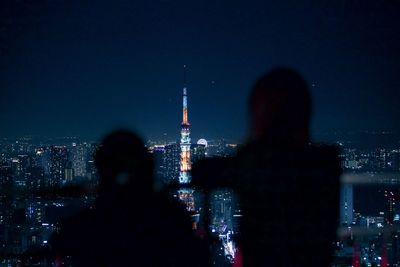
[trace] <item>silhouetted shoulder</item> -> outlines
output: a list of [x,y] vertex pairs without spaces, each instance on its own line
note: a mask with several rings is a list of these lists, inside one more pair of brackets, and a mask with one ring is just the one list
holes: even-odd
[[339,155],[339,151],[337,147],[329,145],[310,144],[303,150],[296,151],[296,155],[299,161],[300,165],[304,163],[304,167],[312,168],[317,171],[325,170],[327,172],[332,172],[333,175],[338,175],[341,173],[340,162],[338,155]]
[[206,245],[194,236],[190,217],[181,203],[176,200],[160,194],[149,192],[146,199],[142,199],[146,204],[139,202],[128,207],[117,205],[111,210],[100,208],[91,210],[87,209],[72,217],[66,219],[60,224],[58,233],[53,234],[50,242],[55,254],[63,259],[68,261],[74,266],[205,266],[208,261],[208,253]]
[[269,251],[274,257],[269,266],[329,266],[331,241],[335,239],[335,230],[337,226],[339,195],[339,177],[341,172],[338,156],[338,151],[335,147],[329,146],[312,144],[299,147],[289,147],[267,146],[260,142],[250,144],[242,150],[234,160],[235,164],[234,187],[240,196],[243,212],[242,226],[245,262],[250,266],[266,266],[262,251]]
[[320,160],[333,163],[332,162],[336,163],[340,161],[338,161],[334,159],[338,159],[339,151],[338,147],[331,145],[313,143],[308,146],[306,152],[307,150],[310,154],[320,158]]

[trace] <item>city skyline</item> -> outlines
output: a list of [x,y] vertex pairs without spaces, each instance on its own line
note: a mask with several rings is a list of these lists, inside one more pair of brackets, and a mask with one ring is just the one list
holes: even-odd
[[180,113],[181,68],[185,63],[190,67],[189,84],[193,98],[191,122],[196,128],[196,137],[224,137],[241,141],[245,139],[247,130],[247,99],[251,86],[260,74],[276,65],[287,65],[298,69],[308,81],[314,100],[313,131],[398,130],[400,93],[397,75],[400,63],[398,48],[400,44],[397,17],[400,5],[393,1],[363,1],[347,1],[308,3],[301,4],[294,1],[263,1],[252,3],[207,3],[201,4],[161,1],[150,4],[119,1],[112,4],[106,1],[100,1],[93,5],[85,1],[43,1],[35,4],[23,1],[6,1],[0,9],[3,26],[0,36],[2,40],[0,48],[1,64],[0,74],[2,96],[0,100],[0,118],[3,123],[0,136],[42,135],[52,136],[77,135],[98,140],[112,129],[123,127],[132,129],[147,139],[163,136],[176,136],[180,126],[176,119]]

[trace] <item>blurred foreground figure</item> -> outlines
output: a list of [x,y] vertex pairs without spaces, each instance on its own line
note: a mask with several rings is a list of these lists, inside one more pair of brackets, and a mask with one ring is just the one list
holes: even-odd
[[207,259],[204,248],[194,237],[191,228],[191,221],[183,206],[167,197],[153,191],[153,162],[142,142],[137,136],[128,131],[116,131],[105,138],[95,157],[96,163],[100,178],[99,189],[95,209],[86,210],[62,223],[60,232],[53,235],[51,242],[54,252],[59,261],[70,261],[72,266],[203,266],[207,264]]
[[193,170],[193,179],[195,184],[210,188],[221,187],[232,187],[238,195],[243,212],[241,223],[241,233],[238,241],[240,249],[239,254],[244,266],[283,266],[287,267],[304,266],[326,267],[330,266],[333,251],[332,244],[336,237],[336,229],[338,225],[340,164],[336,149],[332,147],[310,144],[309,127],[311,108],[311,102],[307,84],[300,75],[291,69],[281,68],[270,71],[257,81],[250,96],[250,134],[248,144],[232,159],[215,159],[198,164]]

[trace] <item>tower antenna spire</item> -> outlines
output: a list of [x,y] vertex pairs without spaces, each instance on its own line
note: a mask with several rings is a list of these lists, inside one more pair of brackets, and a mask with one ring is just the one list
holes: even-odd
[[185,88],[187,84],[187,66],[185,63],[183,66],[183,84]]

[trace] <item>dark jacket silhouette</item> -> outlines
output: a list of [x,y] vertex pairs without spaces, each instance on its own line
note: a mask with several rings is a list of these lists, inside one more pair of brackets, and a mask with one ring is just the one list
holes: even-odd
[[214,159],[200,163],[193,168],[193,179],[195,184],[210,188],[217,187],[232,187],[238,195],[243,214],[238,241],[239,253],[242,257],[244,266],[283,266],[287,267],[304,266],[329,267],[332,259],[332,244],[335,240],[338,223],[340,162],[334,147],[311,144],[309,136],[309,124],[311,109],[311,102],[307,85],[300,75],[291,69],[278,68],[261,77],[254,86],[250,98],[250,130],[249,141],[233,159]]
[[117,131],[105,138],[95,157],[100,179],[98,198],[94,209],[85,210],[74,217],[64,220],[61,224],[59,232],[53,235],[50,242],[57,258],[70,263],[74,266],[203,266],[207,264],[207,258],[205,254],[205,248],[193,235],[190,218],[182,205],[159,193],[153,191],[152,167],[153,163],[141,140],[132,133],[125,131]]

